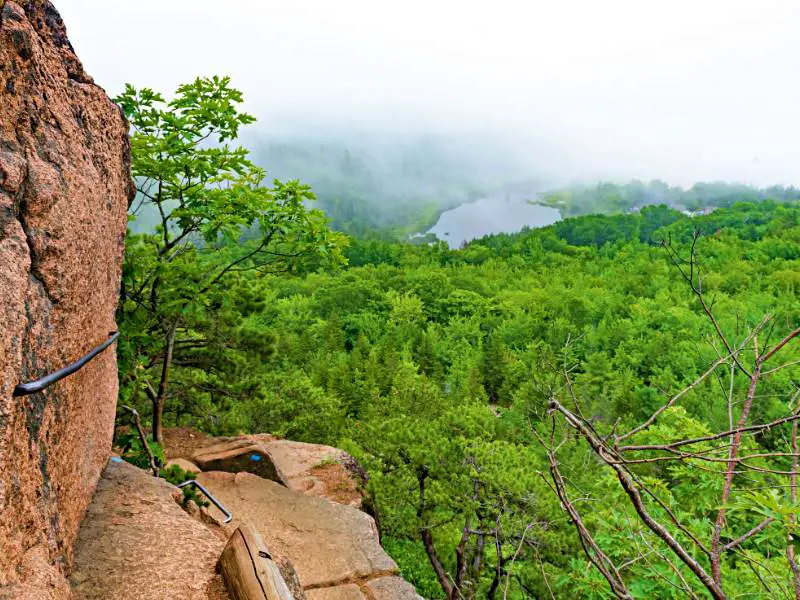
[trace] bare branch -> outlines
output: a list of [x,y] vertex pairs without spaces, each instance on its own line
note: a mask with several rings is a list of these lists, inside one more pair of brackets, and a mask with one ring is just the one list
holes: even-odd
[[155,457],[147,441],[146,435],[142,426],[138,411],[127,405],[123,405],[123,408],[132,414],[135,426],[143,449],[149,458],[150,467],[154,477],[159,477],[159,468]]
[[767,361],[781,350],[787,344],[792,340],[796,338],[800,333],[800,327],[799,327],[790,333],[774,347],[769,351],[759,358],[758,361],[762,364]]
[[698,578],[715,600],[724,600],[726,597],[720,586],[669,532],[666,528],[655,520],[646,509],[639,490],[631,477],[621,465],[608,462],[609,455],[608,451],[597,437],[574,415],[556,400],[550,400],[550,410],[559,412],[565,416],[568,423],[580,433],[599,457],[616,472],[617,477],[639,516],[652,532],[658,536]]
[[[676,394],[650,416],[645,422],[626,433],[617,437],[616,440],[619,441],[626,439],[647,428],[655,422],[658,416],[673,405],[678,400],[689,392],[694,389],[716,370],[720,365],[733,358],[734,354],[729,354],[721,357],[711,365],[711,367],[692,383]],[[766,321],[762,321],[762,324],[753,331],[735,351],[737,355],[753,337]]]
[[796,413],[792,415],[774,420],[768,423],[743,427],[738,427],[735,429],[700,437],[676,441],[668,444],[663,444],[623,446],[615,449],[620,452],[635,451],[662,450],[667,451],[681,447],[719,439],[729,437],[738,433],[757,433],[800,419],[800,414]]
[[618,570],[611,560],[597,544],[583,522],[582,518],[572,502],[570,501],[566,492],[566,486],[559,470],[557,461],[553,452],[548,452],[551,475],[563,509],[567,512],[577,531],[586,556],[598,569],[608,582],[612,591],[618,598],[633,600]]
[[763,530],[771,524],[775,518],[769,517],[757,525],[746,533],[725,545],[721,550],[723,552],[733,549],[745,541]]

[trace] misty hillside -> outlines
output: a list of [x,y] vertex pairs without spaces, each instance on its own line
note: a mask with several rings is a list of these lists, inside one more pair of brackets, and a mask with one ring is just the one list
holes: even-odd
[[537,188],[536,173],[527,172],[496,147],[461,139],[457,140],[431,136],[412,139],[361,138],[342,136],[293,136],[271,137],[253,133],[251,143],[254,161],[268,170],[270,176],[283,180],[298,179],[312,186],[320,207],[331,219],[334,229],[357,235],[378,229],[397,236],[423,231],[435,223],[441,211],[500,192],[511,186]]

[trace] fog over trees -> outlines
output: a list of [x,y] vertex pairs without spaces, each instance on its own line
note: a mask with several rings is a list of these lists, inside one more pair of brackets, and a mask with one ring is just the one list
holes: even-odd
[[265,137],[299,136],[317,143],[336,135],[339,146],[353,146],[353,138],[378,140],[400,136],[411,142],[434,134],[489,161],[523,164],[533,177],[555,174],[582,181],[652,179],[688,186],[697,181],[727,180],[758,185],[800,184],[797,180],[800,86],[792,76],[800,42],[793,29],[800,16],[800,6],[792,0],[705,0],[677,0],[666,5],[622,0],[599,3],[582,0],[520,3],[514,0],[483,3],[409,1],[394,5],[347,0],[333,4],[308,0],[294,2],[243,0],[221,6],[208,0],[141,1],[134,6],[97,0],[64,0],[58,4],[70,26],[70,36],[91,74],[114,96],[126,82],[168,90],[201,74],[229,75],[246,96],[246,108],[259,119],[259,129]]

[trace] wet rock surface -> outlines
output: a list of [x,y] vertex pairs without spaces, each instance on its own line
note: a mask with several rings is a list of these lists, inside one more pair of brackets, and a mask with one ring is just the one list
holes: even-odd
[[46,0],[32,2],[0,1],[0,557],[0,598],[61,598],[66,592],[65,574],[71,562],[73,542],[99,476],[110,453],[117,389],[116,359],[112,346],[78,373],[37,394],[21,398],[11,396],[16,383],[37,379],[83,356],[115,331],[114,312],[118,296],[128,201],[133,190],[129,174],[130,158],[126,124],[117,108],[84,71],[67,38],[66,29],[54,7]]

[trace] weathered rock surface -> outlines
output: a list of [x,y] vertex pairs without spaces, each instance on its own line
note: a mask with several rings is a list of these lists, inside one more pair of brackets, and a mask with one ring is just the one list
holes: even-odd
[[368,581],[365,586],[368,591],[367,596],[373,600],[422,600],[412,585],[400,577],[395,576],[384,577]]
[[226,543],[204,525],[187,514],[176,502],[176,495],[180,494],[175,487],[129,464],[111,459],[105,469],[76,540],[74,564],[70,579],[74,600],[161,600],[167,598],[191,600],[225,600],[227,596],[220,578],[215,572],[215,566]]
[[353,473],[348,469],[348,465],[356,463],[344,450],[328,446],[285,440],[274,440],[264,444],[277,469],[283,473],[288,487],[306,494],[326,498],[334,502],[350,506],[361,507],[363,497],[359,487],[359,483]]
[[275,464],[270,453],[264,445],[244,437],[227,439],[202,448],[192,455],[191,461],[204,471],[218,471],[234,473],[243,472],[252,473],[260,477],[286,485],[287,479]]
[[111,347],[78,373],[41,393],[23,398],[11,397],[18,382],[36,379],[70,363],[104,341],[115,328],[114,313],[118,295],[128,201],[132,190],[127,125],[116,107],[84,71],[67,38],[64,25],[50,1],[0,0],[0,573],[0,598],[62,597],[67,584],[61,574],[70,563],[72,545],[82,517],[110,451],[117,391],[116,360]]
[[361,507],[363,498],[359,485],[358,475],[354,471],[357,467],[355,461],[343,450],[329,446],[277,439],[268,434],[256,434],[225,438],[211,438],[196,434],[189,434],[184,430],[167,431],[165,435],[167,454],[172,461],[190,457],[192,462],[202,471],[249,472],[309,495],[326,498],[334,502],[350,506]]
[[334,503],[322,498],[306,495],[248,473],[203,472],[196,478],[217,497],[234,515],[235,522],[250,523],[260,532],[269,548],[290,560],[296,570],[300,583],[307,592],[315,589],[339,586],[350,583],[359,584],[377,577],[397,574],[397,566],[380,546],[376,528],[371,517],[355,508]]
[[308,590],[306,594],[308,600],[422,600],[422,597],[418,594],[413,586],[400,577],[389,575],[370,580],[365,580],[356,584],[348,584],[331,587],[327,587]]
[[359,586],[355,584],[346,584],[340,586],[312,589],[306,593],[308,600],[366,600]]

